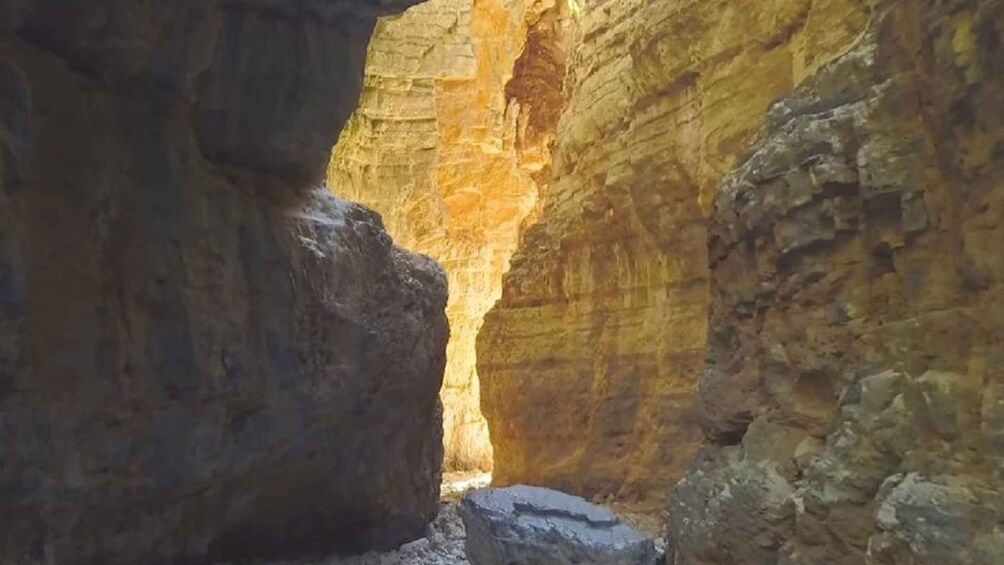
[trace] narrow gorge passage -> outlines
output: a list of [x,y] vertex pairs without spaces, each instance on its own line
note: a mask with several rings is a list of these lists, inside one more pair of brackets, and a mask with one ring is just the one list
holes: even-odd
[[0,0],[0,565],[1001,565],[1004,553],[1004,0]]
[[475,340],[486,313],[501,295],[502,278],[525,227],[533,222],[550,178],[550,146],[561,110],[566,53],[575,29],[563,1],[431,0],[400,15],[379,20],[368,48],[364,83],[360,102],[334,149],[326,178],[334,194],[362,203],[380,213],[396,244],[431,256],[446,268],[449,288],[448,314],[451,331],[441,399],[444,407],[444,471],[451,473],[493,470],[493,451],[481,405],[481,389],[476,367]]

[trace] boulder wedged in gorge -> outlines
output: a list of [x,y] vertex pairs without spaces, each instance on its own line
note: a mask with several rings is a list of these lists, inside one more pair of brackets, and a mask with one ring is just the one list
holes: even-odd
[[314,1],[57,2],[1,2],[0,36],[0,562],[27,565],[239,562],[374,547],[392,547],[418,536],[437,510],[442,451],[439,394],[447,339],[445,275],[430,259],[396,249],[375,213],[307,187],[304,179],[319,178],[339,130],[356,103],[368,33],[377,14],[407,3]]
[[878,2],[868,33],[768,110],[765,132],[751,153],[720,185],[709,232],[712,292],[707,371],[701,381],[698,410],[710,444],[674,491],[668,537],[675,564],[893,564],[934,563],[989,565],[1004,557],[1004,467],[1002,397],[1004,386],[1004,256],[1000,249],[1004,228],[1004,1],[920,1]]
[[704,361],[709,297],[706,220],[714,187],[752,140],[764,121],[764,109],[862,32],[869,14],[862,2],[829,0],[749,3],[721,0],[685,2],[678,0],[588,0],[580,16],[577,46],[569,58],[564,110],[559,121],[553,153],[553,175],[538,222],[526,231],[503,283],[502,298],[487,315],[476,344],[483,405],[495,452],[494,482],[538,484],[586,496],[612,495],[621,499],[645,499],[661,506],[674,483],[685,473],[702,438],[692,406]]

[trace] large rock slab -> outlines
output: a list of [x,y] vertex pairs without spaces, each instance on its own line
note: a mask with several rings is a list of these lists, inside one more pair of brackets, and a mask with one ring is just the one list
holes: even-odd
[[1,27],[18,31],[0,41],[0,563],[117,565],[233,562],[395,546],[418,536],[437,510],[441,462],[441,414],[438,402],[447,340],[445,275],[430,259],[395,248],[376,214],[302,182],[325,167],[328,152],[357,97],[367,36],[382,2],[264,1],[96,2],[20,1]]
[[657,557],[654,541],[620,522],[612,512],[578,497],[546,488],[519,485],[513,487],[480,489],[466,496],[460,503],[460,513],[466,529],[466,550],[469,561],[474,565],[655,565]]

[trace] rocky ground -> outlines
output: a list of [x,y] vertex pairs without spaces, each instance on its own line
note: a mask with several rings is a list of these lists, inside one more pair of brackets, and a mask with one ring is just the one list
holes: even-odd
[[[332,558],[319,562],[303,563],[295,565],[452,565],[467,564],[464,548],[464,526],[457,512],[458,501],[469,491],[489,485],[492,477],[488,474],[466,473],[450,473],[445,475],[441,491],[443,499],[440,513],[436,520],[428,527],[425,537],[401,546],[398,550],[389,552],[371,552],[363,555],[345,558]],[[294,565],[289,563],[281,563],[276,565]]]
[[445,502],[438,518],[429,526],[426,537],[404,545],[395,551],[381,553],[373,552],[358,556],[342,558],[334,557],[319,561],[299,562],[276,562],[266,565],[457,565],[468,564],[464,550],[464,527],[458,514],[456,501]]
[[[268,565],[465,565],[469,563],[464,551],[465,529],[458,512],[458,502],[467,492],[488,485],[491,479],[489,474],[448,474],[444,479],[442,490],[443,497],[440,515],[427,529],[425,537],[406,544],[394,551],[386,552],[373,552],[351,557],[333,557],[319,561],[301,562],[279,562]],[[608,504],[626,523],[646,534],[655,536],[658,549],[664,549],[663,532],[664,517],[639,511],[630,507],[618,504]]]
[[336,558],[306,565],[454,565],[467,564],[464,548],[464,526],[457,512],[457,500],[445,500],[438,518],[429,526],[426,537],[404,545],[395,551],[383,553],[372,552],[359,556],[348,558]]
[[333,557],[317,561],[299,562],[285,561],[260,565],[457,565],[468,564],[464,550],[464,526],[457,512],[457,500],[444,500],[440,514],[428,528],[425,537],[402,546],[398,550],[387,552],[373,552],[351,557]]

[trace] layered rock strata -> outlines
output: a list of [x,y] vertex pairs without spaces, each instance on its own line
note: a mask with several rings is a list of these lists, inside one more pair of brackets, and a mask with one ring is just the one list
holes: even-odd
[[555,0],[433,0],[378,23],[367,59],[365,83],[360,105],[335,148],[329,169],[329,183],[338,194],[365,204],[381,213],[389,231],[402,246],[430,254],[446,267],[450,290],[448,313],[452,330],[443,390],[445,465],[447,470],[492,469],[492,449],[479,405],[480,391],[475,365],[475,339],[484,315],[501,293],[501,278],[516,247],[522,224],[533,212],[549,168],[549,148],[561,103],[560,89],[564,70],[562,28]]
[[594,0],[584,3],[577,46],[570,59],[565,108],[559,123],[553,157],[553,176],[538,223],[529,228],[505,278],[501,301],[487,314],[477,345],[482,401],[496,455],[495,482],[540,484],[584,495],[614,495],[621,499],[662,500],[688,467],[702,438],[691,406],[704,363],[709,296],[706,220],[714,187],[748,145],[763,122],[764,109],[862,32],[869,14],[864,2],[824,0],[745,4],[731,1],[631,0]]
[[418,535],[436,512],[442,451],[438,400],[447,336],[445,274],[430,259],[396,249],[374,213],[305,186],[322,175],[331,148],[358,95],[367,40],[376,17],[408,2],[308,1],[62,2],[43,0],[0,3],[0,216],[0,563],[147,564],[245,560],[392,546]]
[[838,60],[816,72],[792,94],[771,106],[760,144],[718,187],[710,232],[712,300],[707,372],[701,382],[698,407],[703,427],[712,443],[674,492],[669,535],[676,564],[882,564],[944,563],[990,565],[1004,559],[1004,470],[1002,394],[1004,387],[1004,257],[999,248],[1004,232],[1004,1],[880,1],[869,32]]

